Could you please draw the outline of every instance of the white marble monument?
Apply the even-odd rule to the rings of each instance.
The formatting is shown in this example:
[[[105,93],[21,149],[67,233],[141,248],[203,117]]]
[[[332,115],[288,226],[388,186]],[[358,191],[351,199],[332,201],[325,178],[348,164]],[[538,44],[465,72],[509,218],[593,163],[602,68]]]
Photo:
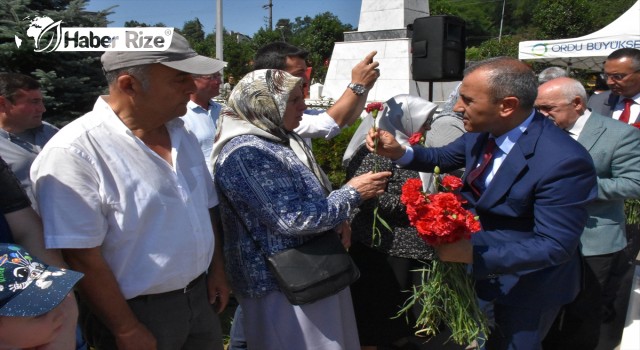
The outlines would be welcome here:
[[[327,74],[322,92],[323,97],[336,99],[340,97],[351,80],[351,69],[369,53],[374,50],[378,52],[374,59],[380,63],[381,75],[373,88],[369,93],[368,100],[373,101],[384,101],[398,94],[410,94],[429,99],[429,83],[412,81],[411,70],[411,31],[407,29],[407,25],[412,23],[417,18],[429,16],[429,7],[428,0],[362,0],[358,31],[345,33],[345,41],[335,43]],[[456,86],[458,82],[448,82],[444,83],[434,83],[433,102],[442,103]]]

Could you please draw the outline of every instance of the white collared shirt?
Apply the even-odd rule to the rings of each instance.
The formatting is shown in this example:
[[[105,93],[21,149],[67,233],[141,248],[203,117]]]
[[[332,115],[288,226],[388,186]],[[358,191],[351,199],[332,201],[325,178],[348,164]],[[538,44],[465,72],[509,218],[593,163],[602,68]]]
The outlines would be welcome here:
[[[212,199],[213,185],[196,138],[183,127],[183,122],[177,118],[165,124],[171,139],[172,166],[147,146],[126,127],[101,96],[90,112],[61,129],[49,142],[33,163],[31,177],[43,222],[47,248],[86,248],[101,247],[101,253],[115,276],[126,300],[139,295],[160,293],[183,288],[207,269],[211,261],[214,248],[214,238],[208,209],[214,205]]]
[[[221,109],[220,105],[211,100],[209,103],[208,109],[205,109],[193,101],[189,101],[187,105],[187,111],[185,115],[181,117],[186,128],[194,133],[198,140],[208,169],[213,169],[210,165],[212,149],[216,132],[216,126]]]
[[[639,93],[630,98],[635,102],[630,106],[630,115],[629,119],[628,124],[633,124],[640,121],[637,116],[640,114],[640,93]],[[614,110],[612,114],[612,118],[619,120],[621,114],[624,109],[625,105],[624,101],[625,97],[620,96]]]
[[[307,109],[304,112],[299,126],[293,130],[297,133],[309,143],[311,141],[307,139],[320,138],[331,139],[340,133],[341,130],[339,126],[331,116],[324,110]]]
[[[591,112],[588,108],[584,112],[576,121],[572,126],[565,129],[574,140],[577,140],[581,133],[584,128],[585,125],[591,114]]]

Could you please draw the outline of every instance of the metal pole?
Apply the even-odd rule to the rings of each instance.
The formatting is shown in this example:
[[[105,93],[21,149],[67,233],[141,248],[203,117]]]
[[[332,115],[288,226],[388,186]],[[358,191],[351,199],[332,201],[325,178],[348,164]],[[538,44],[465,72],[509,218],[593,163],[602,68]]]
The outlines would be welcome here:
[[[216,58],[220,60],[224,60],[223,57],[223,17],[222,4],[223,0],[217,0],[216,15]]]
[[[269,12],[268,18],[269,26],[269,31],[271,31],[273,30],[272,19],[272,6],[273,8],[272,0],[269,0],[269,3],[265,5],[263,5],[263,8],[268,10]]]
[[[501,17],[499,33],[499,43],[501,40],[502,32],[504,16],[505,6],[506,0],[503,0],[502,14]]]

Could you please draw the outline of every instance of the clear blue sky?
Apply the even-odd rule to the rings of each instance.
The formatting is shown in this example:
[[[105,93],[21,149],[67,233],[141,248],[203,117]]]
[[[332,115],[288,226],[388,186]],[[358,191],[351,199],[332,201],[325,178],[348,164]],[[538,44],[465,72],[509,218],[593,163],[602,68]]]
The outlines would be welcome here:
[[[108,17],[112,27],[122,27],[127,20],[134,20],[152,25],[161,22],[168,26],[182,28],[184,23],[197,17],[203,25],[206,34],[212,33],[215,29],[216,13],[216,0],[89,0],[87,10],[93,11],[106,9],[115,5],[119,5],[111,10],[115,12]],[[328,11],[337,16],[341,22],[357,27],[361,4],[361,0],[272,0],[272,14],[274,27],[278,19],[287,18],[294,22],[295,17],[313,16]],[[268,4],[269,0],[223,0],[223,24],[226,30],[237,32],[250,36],[257,32],[259,28],[267,26],[268,11],[262,6]]]

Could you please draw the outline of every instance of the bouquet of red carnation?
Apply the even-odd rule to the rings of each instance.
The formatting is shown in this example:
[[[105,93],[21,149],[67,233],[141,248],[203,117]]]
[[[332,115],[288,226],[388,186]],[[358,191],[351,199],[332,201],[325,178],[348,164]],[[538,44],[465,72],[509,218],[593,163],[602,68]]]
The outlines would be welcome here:
[[[416,335],[434,336],[442,322],[452,331],[451,340],[460,345],[467,345],[488,335],[488,320],[477,303],[473,280],[466,271],[466,264],[445,262],[434,260],[432,266],[422,269],[422,285],[414,287],[412,296],[407,300],[398,314],[401,315],[409,311],[415,306],[421,306],[421,312],[416,322]],[[462,182],[458,177],[447,175],[440,181],[438,175],[439,171],[436,166],[435,175],[436,187],[440,192],[429,194],[422,192],[422,183],[420,179],[410,179],[403,185],[401,199],[404,205],[411,225],[415,227],[419,236],[429,244],[435,246],[445,243],[452,243],[462,239],[470,239],[471,235],[481,229],[478,218],[462,206],[467,202],[455,191],[462,187]]]

